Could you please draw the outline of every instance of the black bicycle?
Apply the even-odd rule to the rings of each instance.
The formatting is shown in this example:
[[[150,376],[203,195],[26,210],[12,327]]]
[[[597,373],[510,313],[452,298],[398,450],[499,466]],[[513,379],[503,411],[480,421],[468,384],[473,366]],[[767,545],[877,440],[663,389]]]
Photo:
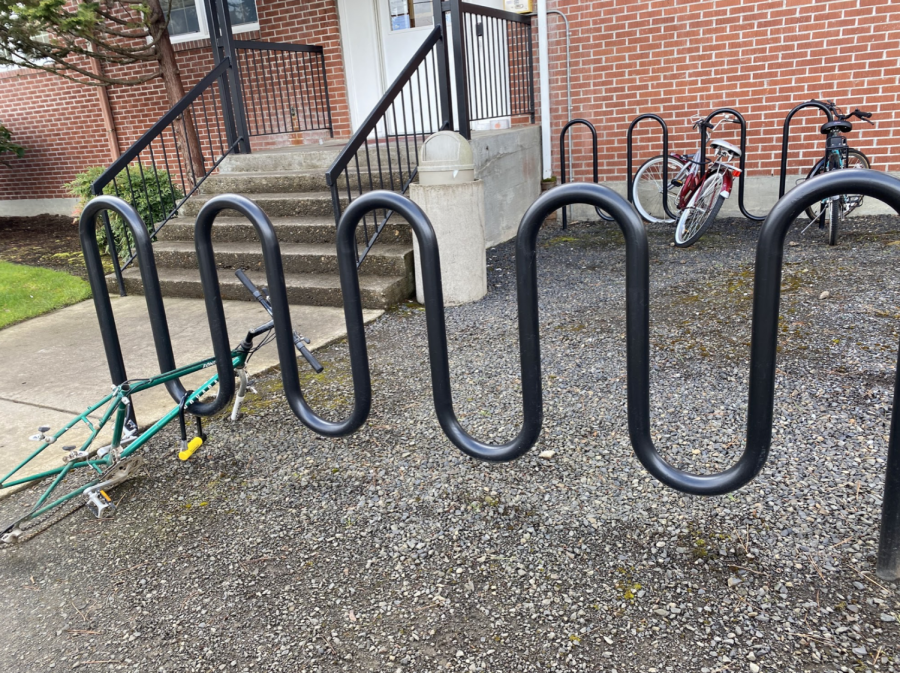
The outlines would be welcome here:
[[[807,176],[807,180],[820,174],[843,169],[871,169],[871,163],[863,152],[849,147],[846,137],[842,134],[849,133],[854,128],[849,119],[855,117],[870,124],[875,124],[869,119],[873,114],[856,109],[848,114],[843,114],[833,101],[813,101],[823,104],[834,114],[834,120],[826,123],[821,127],[821,133],[826,135],[826,148],[824,157],[817,162]],[[809,207],[806,212],[811,224],[817,222],[820,229],[827,229],[828,245],[836,245],[840,221],[862,205],[864,197],[860,195],[843,194],[822,200],[819,204]]]

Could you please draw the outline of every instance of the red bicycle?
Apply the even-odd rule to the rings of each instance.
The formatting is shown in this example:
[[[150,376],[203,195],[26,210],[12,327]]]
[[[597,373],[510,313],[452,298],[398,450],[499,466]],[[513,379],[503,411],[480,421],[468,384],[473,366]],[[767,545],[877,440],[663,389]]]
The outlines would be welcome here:
[[[688,248],[699,240],[715,219],[725,199],[729,198],[735,179],[741,176],[741,170],[733,164],[741,158],[741,150],[730,142],[709,138],[708,144],[714,155],[701,165],[701,150],[692,155],[672,154],[668,156],[668,183],[663,184],[663,155],[656,156],[643,163],[637,172],[633,185],[632,200],[640,215],[649,223],[673,223],[669,213],[676,216],[675,246]],[[726,123],[741,123],[733,117],[725,116],[714,125],[702,119],[692,119],[694,130],[704,127],[713,133]],[[668,206],[668,213],[663,204],[663,198]]]

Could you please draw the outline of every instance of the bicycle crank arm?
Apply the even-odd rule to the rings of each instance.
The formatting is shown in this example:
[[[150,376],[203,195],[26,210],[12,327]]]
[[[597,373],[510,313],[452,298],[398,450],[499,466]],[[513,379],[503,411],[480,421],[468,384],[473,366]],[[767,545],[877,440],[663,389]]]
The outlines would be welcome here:
[[[113,469],[110,478],[85,490],[84,494],[87,499],[87,508],[99,519],[111,518],[115,514],[116,508],[105,491],[110,490],[125,481],[134,477],[143,464],[143,457],[134,456],[117,464]]]

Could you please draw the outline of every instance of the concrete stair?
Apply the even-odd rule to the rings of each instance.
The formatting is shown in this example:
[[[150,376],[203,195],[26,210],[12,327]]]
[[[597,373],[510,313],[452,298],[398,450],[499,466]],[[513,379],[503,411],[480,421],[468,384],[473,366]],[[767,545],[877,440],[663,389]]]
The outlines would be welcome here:
[[[153,247],[164,297],[203,297],[194,247],[194,221],[202,206],[215,195],[236,192],[254,200],[266,213],[274,225],[281,249],[289,302],[297,305],[342,306],[335,240],[336,231],[331,193],[325,183],[325,173],[342,147],[338,142],[320,146],[302,146],[228,157],[218,173],[207,178],[198,194],[187,201],[179,216],[165,225]],[[393,216],[359,269],[363,308],[386,308],[408,298],[414,289],[412,239],[408,224]],[[257,284],[266,285],[262,252],[253,226],[236,211],[224,211],[218,216],[212,230],[223,299],[252,299],[234,275],[233,270],[242,267]],[[406,177],[397,168],[396,156],[383,150],[360,155],[361,162],[376,167],[381,160],[383,180],[399,186]],[[378,176],[361,171],[358,177],[353,164],[350,194],[355,197],[379,182]],[[134,265],[122,273],[128,294],[142,294],[140,271]],[[342,209],[349,203],[345,181],[340,181]],[[362,225],[357,230],[357,241],[364,243],[365,235]]]

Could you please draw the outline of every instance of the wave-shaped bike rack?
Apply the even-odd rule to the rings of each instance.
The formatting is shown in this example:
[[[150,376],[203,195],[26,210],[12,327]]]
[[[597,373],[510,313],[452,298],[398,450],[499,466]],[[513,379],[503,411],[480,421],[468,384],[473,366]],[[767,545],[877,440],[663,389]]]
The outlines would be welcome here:
[[[598,138],[595,126],[588,120],[581,118],[576,118],[569,121],[563,128],[560,133],[559,139],[560,155],[560,184],[566,184],[567,179],[566,172],[566,160],[565,139],[571,128],[576,125],[583,125],[587,127],[591,135],[592,143],[592,171],[593,183],[597,184],[599,182],[598,159]],[[567,231],[567,209],[563,209],[562,214],[562,229]],[[605,214],[600,209],[596,209],[597,215],[603,220],[612,222],[612,218]]]
[[[211,198],[201,209],[195,223],[195,244],[210,329],[220,382],[229,381],[230,389],[220,388],[230,394],[223,402],[216,401],[220,409],[229,401],[234,390],[234,372],[212,242],[212,227],[217,216],[224,210],[236,210],[252,224],[260,240],[275,328],[276,343],[285,395],[294,414],[311,430],[321,435],[336,437],[352,433],[364,423],[371,407],[371,385],[368,357],[360,309],[360,323],[352,327],[348,319],[348,338],[354,394],[354,407],[347,419],[337,422],[329,421],[317,415],[304,399],[300,385],[295,347],[280,247],[272,223],[260,207],[248,198],[231,193]],[[345,313],[352,310],[345,300]],[[355,247],[352,268],[356,269]]]
[[[779,198],[785,195],[787,172],[789,137],[791,121],[795,115],[803,109],[816,108],[824,112],[829,123],[834,120],[832,111],[824,104],[816,100],[812,100],[795,106],[787,116],[783,126],[781,157],[779,188]]]
[[[708,115],[700,125],[701,147],[701,153],[700,160],[701,166],[706,166],[707,129],[712,126],[710,120],[719,115],[730,114],[736,118],[741,127],[740,138],[740,148],[741,154],[739,162],[739,166],[741,173],[738,188],[738,203],[740,211],[747,219],[758,222],[764,221],[767,216],[759,216],[749,213],[744,204],[744,190],[746,174],[746,154],[747,124],[745,118],[735,109],[726,107],[715,110]]]
[[[107,288],[96,235],[96,220],[102,213],[107,237],[112,235],[108,220],[108,211],[115,212],[126,225],[134,240],[157,358],[161,374],[176,369],[172,344],[150,237],[147,228],[137,211],[129,204],[120,198],[112,196],[101,196],[91,200],[83,209],[79,223],[79,235],[100,328],[102,340],[113,385],[119,385],[127,380],[121,344]],[[208,416],[217,412],[230,398],[234,390],[233,374],[229,380],[220,380],[220,387],[215,402],[195,402],[187,409],[196,416]],[[165,382],[165,387],[175,402],[182,403],[188,393],[178,378]],[[133,404],[129,408],[129,421],[135,422]],[[230,351],[226,351],[225,356],[230,365]],[[224,402],[218,401],[227,395]]]
[[[626,342],[628,427],[633,448],[642,465],[660,482],[684,493],[709,496],[725,494],[745,486],[759,474],[768,459],[772,436],[779,308],[783,252],[786,233],[796,217],[810,204],[848,190],[884,201],[900,210],[900,181],[880,173],[865,171],[849,175],[834,173],[820,176],[798,187],[777,203],[762,226],[757,252],[753,309],[746,442],[744,452],[733,466],[717,474],[699,475],[679,469],[664,460],[652,440],[650,427],[649,284],[649,256],[647,236],[641,220],[628,202],[605,186],[572,182],[545,193],[523,215],[516,241],[516,273],[523,410],[523,425],[517,437],[502,445],[487,444],[472,437],[460,425],[453,411],[437,240],[426,216],[417,205],[390,192],[370,192],[353,202],[338,226],[338,253],[348,330],[362,331],[362,311],[355,257],[355,230],[365,213],[374,208],[392,208],[409,222],[418,239],[422,255],[427,333],[435,409],[440,425],[452,443],[467,455],[487,461],[508,461],[522,456],[538,441],[543,419],[536,251],[538,231],[549,213],[577,202],[600,208],[614,217],[625,238],[626,270]],[[900,579],[900,422],[895,408],[891,424],[877,571],[883,579]],[[895,399],[900,388],[895,382]]]
[[[636,127],[642,120],[651,120],[656,122],[661,126],[663,150],[661,157],[669,157],[668,128],[666,122],[658,115],[651,113],[644,113],[634,118],[629,126],[626,137],[626,161],[627,183],[627,200],[633,204],[633,134]],[[667,198],[662,197],[662,203],[665,214],[674,221],[678,221],[678,215],[670,210]],[[668,161],[663,160],[662,165],[662,185],[669,185]]]

